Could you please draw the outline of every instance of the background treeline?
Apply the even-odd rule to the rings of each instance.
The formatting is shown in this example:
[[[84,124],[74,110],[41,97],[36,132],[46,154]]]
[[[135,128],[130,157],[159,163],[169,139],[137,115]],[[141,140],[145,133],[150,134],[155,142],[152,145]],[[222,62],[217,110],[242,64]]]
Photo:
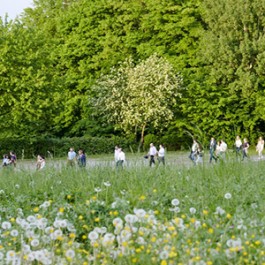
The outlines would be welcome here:
[[[59,138],[39,137],[18,139],[8,138],[3,138],[1,141],[1,153],[6,154],[13,150],[16,150],[16,154],[19,159],[35,158],[39,154],[45,157],[51,158],[58,157],[66,157],[70,147],[74,147],[77,153],[78,149],[83,149],[87,155],[92,155],[114,153],[114,147],[117,145],[123,148],[124,151],[133,153],[138,149],[138,143],[132,138],[115,136],[107,137],[94,137],[85,136],[81,137],[64,137],[60,139]],[[145,142],[143,147],[146,151],[152,142],[158,146],[161,142],[165,143],[168,151],[176,150],[182,147],[176,143],[178,139],[171,139],[165,136],[161,138],[159,138],[155,135],[150,134],[145,137]]]
[[[5,154],[9,154],[10,150],[16,150],[16,154],[19,159],[30,158],[36,158],[38,154],[40,154],[45,157],[51,158],[58,157],[66,157],[70,147],[74,147],[77,153],[78,149],[82,149],[89,155],[112,153],[114,152],[114,146],[118,144],[124,148],[124,150],[130,152],[136,150],[136,146],[135,142],[129,139],[115,136],[107,138],[108,137],[70,137],[72,138],[65,137],[61,139],[55,138],[46,138],[38,137],[30,139],[18,139],[6,138],[1,140],[1,153]]]
[[[1,142],[7,139],[33,139],[46,138],[60,139],[64,137],[97,137],[110,138],[116,134],[136,143],[144,136],[172,141],[171,149],[188,146],[193,135],[205,146],[210,137],[223,138],[231,145],[236,134],[248,137],[254,145],[257,137],[265,133],[265,15],[265,2],[257,0],[126,0],[122,1],[110,0],[34,0],[34,8],[26,8],[22,16],[13,21],[3,18],[0,22],[0,134]],[[144,92],[146,108],[146,121],[140,114],[134,119],[119,106],[130,106],[130,110],[142,108],[141,97],[137,99],[137,89]],[[108,100],[101,100],[114,95],[117,83],[120,97],[112,98],[119,105],[110,105]],[[166,70],[165,79],[159,77],[160,70],[155,73],[153,61]],[[154,105],[162,111],[152,113],[150,106],[159,100],[163,105]],[[137,73],[145,71],[149,79],[140,78],[137,85]],[[119,111],[123,111],[122,118],[133,121],[122,124]],[[151,82],[157,75],[159,82]],[[168,87],[172,90],[163,89]]]

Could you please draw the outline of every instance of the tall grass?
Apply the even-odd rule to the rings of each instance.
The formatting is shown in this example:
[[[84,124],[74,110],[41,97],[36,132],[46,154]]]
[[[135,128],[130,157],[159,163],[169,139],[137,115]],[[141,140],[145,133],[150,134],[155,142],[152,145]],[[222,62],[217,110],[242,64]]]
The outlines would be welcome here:
[[[116,169],[110,162],[83,169],[51,166],[42,171],[37,171],[26,169],[14,170],[2,169],[0,177],[0,194],[1,204],[0,211],[2,220],[9,220],[17,217],[18,209],[22,209],[24,216],[35,214],[44,215],[48,218],[65,218],[76,227],[76,242],[82,245],[86,252],[94,257],[92,263],[82,256],[82,263],[78,263],[75,259],[65,258],[69,264],[98,264],[103,262],[118,264],[220,264],[247,264],[246,260],[255,264],[261,264],[264,260],[264,256],[260,254],[265,243],[264,233],[265,217],[265,192],[265,161],[256,162],[252,161],[242,162],[231,159],[228,161],[210,165],[206,163],[201,165],[184,167],[172,161],[164,167],[162,165],[150,168],[146,163],[132,163],[123,169]],[[160,232],[160,224],[140,224],[150,232],[147,236],[142,235],[146,243],[142,245],[133,237],[126,243],[131,244],[129,254],[121,254],[120,258],[110,258],[110,250],[101,248],[99,258],[92,255],[99,247],[90,244],[87,235],[97,227],[106,227],[111,234],[114,230],[113,220],[118,217],[124,220],[126,215],[135,213],[138,209],[144,209],[148,215],[154,215],[164,228]],[[167,251],[166,246],[179,248],[176,252],[178,256],[162,258],[162,252]],[[45,213],[39,206],[46,201],[51,202],[50,210]],[[153,246],[153,237],[160,236],[165,239]],[[240,237],[240,247],[233,249],[229,244],[235,244]],[[179,219],[185,224],[181,229],[178,225]],[[119,244],[115,243],[111,248],[113,252]],[[209,252],[214,250],[218,252],[217,257]],[[179,204],[174,205],[173,199],[177,199]],[[253,244],[252,248],[248,249],[246,244]],[[20,245],[16,245],[16,251],[19,251]],[[146,250],[149,243],[150,249]],[[150,229],[156,229],[152,233]],[[198,228],[198,223],[202,228]]]
[[[23,170],[18,172],[2,169],[0,180],[0,186],[5,195],[2,194],[2,203],[8,204],[13,201],[13,207],[21,207],[25,206],[24,201],[18,201],[17,196],[28,198],[26,203],[35,204],[48,199],[56,200],[67,195],[74,195],[79,202],[85,200],[91,196],[96,195],[103,200],[107,199],[106,204],[110,203],[117,197],[124,197],[131,202],[131,207],[143,207],[152,208],[152,201],[159,200],[158,206],[163,213],[163,208],[169,205],[172,198],[177,198],[183,202],[182,207],[186,208],[193,205],[202,209],[206,207],[210,209],[221,203],[233,212],[241,208],[247,211],[252,203],[258,203],[263,210],[263,202],[265,198],[264,187],[265,189],[265,162],[256,162],[238,163],[234,161],[225,163],[185,168],[171,164],[171,166],[151,168],[147,165],[126,167],[122,170],[117,170],[110,165],[97,166],[85,169],[61,167],[61,169],[49,168],[39,172],[28,170]],[[224,194],[228,192],[232,194],[232,199],[228,201],[224,198]],[[109,182],[112,186],[106,187],[103,182]],[[139,201],[140,196],[146,196],[145,200]],[[101,189],[100,193],[95,191],[97,187]]]

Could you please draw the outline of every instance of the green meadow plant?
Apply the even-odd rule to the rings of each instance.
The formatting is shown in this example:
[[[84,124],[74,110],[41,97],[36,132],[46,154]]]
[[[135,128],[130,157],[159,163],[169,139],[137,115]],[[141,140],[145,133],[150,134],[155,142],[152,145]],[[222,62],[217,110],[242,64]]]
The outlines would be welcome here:
[[[150,167],[144,163],[140,164],[132,163],[123,169],[118,170],[109,162],[84,169],[54,165],[37,172],[29,169],[20,169],[2,168],[0,174],[0,217],[0,264],[164,264],[265,264],[265,244],[264,227],[265,223],[264,188],[264,177],[265,163],[249,161],[243,163],[231,160],[226,162],[208,165],[185,167],[172,163],[165,166]]]

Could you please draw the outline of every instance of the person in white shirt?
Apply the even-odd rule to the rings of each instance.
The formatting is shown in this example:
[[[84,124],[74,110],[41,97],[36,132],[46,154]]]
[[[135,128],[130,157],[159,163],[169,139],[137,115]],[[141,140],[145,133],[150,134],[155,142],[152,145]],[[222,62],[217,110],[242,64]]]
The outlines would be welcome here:
[[[115,148],[114,153],[114,157],[115,165],[117,163],[120,150],[119,151],[119,146],[116,145]]]
[[[236,136],[235,145],[236,155],[238,156],[241,150],[242,146],[242,142],[240,138],[240,136]]]
[[[225,158],[225,154],[227,150],[227,145],[222,139],[220,142],[220,156],[221,158]]]
[[[75,166],[76,156],[76,152],[73,150],[75,149],[71,147],[68,153],[67,162],[68,166],[72,166],[71,167]]]
[[[118,150],[118,154],[117,159],[118,159],[116,164],[117,168],[123,168],[123,165],[125,161],[125,154],[122,149],[123,148],[119,148]]]
[[[164,166],[165,164],[165,149],[163,145],[161,144],[160,144],[159,148],[160,146],[158,153],[158,159],[159,165],[161,162]]]
[[[45,166],[46,165],[45,158],[44,156],[39,155],[38,154],[37,159],[36,169],[39,170],[43,169]]]
[[[150,158],[150,167],[151,167],[153,163],[155,166],[155,157],[157,154],[157,150],[153,143],[151,143],[150,146],[149,152],[148,154]]]
[[[6,153],[3,157],[3,159],[2,166],[5,167],[11,164],[11,162],[7,154]]]
[[[217,160],[219,158],[220,154],[220,143],[221,145],[220,141],[218,141],[216,147],[215,156],[216,154]]]
[[[263,157],[262,153],[264,148],[264,141],[262,137],[259,137],[258,142],[256,148],[257,153],[258,151],[258,159],[262,159]]]

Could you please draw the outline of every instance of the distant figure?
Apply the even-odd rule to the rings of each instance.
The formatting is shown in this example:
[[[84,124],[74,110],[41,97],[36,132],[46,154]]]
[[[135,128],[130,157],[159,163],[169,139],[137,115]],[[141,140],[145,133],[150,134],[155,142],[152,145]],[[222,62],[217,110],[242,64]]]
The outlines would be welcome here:
[[[227,149],[227,145],[222,139],[220,142],[220,156],[223,160],[224,159],[226,154]]]
[[[118,156],[117,158],[118,160],[116,164],[117,168],[123,168],[123,165],[125,161],[125,154],[122,149],[123,148],[119,148],[118,152]]]
[[[258,142],[256,148],[257,153],[258,151],[258,159],[262,159],[263,158],[263,154],[262,154],[264,147],[264,141],[262,137],[259,137]]]
[[[244,160],[244,158],[248,158],[248,150],[250,145],[249,144],[246,138],[244,138],[242,148],[243,155],[242,160]]]
[[[203,149],[201,145],[199,143],[197,153],[197,158],[195,162],[196,165],[204,163],[203,162]]]
[[[165,164],[165,149],[163,145],[161,144],[160,143],[158,154],[158,159],[159,165],[161,162],[164,166]]]
[[[74,148],[71,147],[68,153],[67,161],[67,165],[72,167],[75,166],[76,156],[76,151],[75,153]]]
[[[195,140],[197,139],[193,139],[193,143],[191,148],[191,152],[189,156],[189,157],[193,162],[196,166],[196,158],[199,146],[197,141]]]
[[[212,137],[210,141],[209,152],[210,150],[210,157],[209,161],[211,164],[212,160],[213,158],[216,162],[217,160],[217,158],[215,156],[215,152],[217,145],[216,141],[214,137]]]
[[[120,153],[119,147],[120,146],[116,145],[114,151],[114,160],[116,165],[118,161],[119,151]]]
[[[155,157],[157,154],[157,150],[153,143],[152,144],[151,142],[150,147],[148,154],[150,159],[149,164],[151,168],[152,164],[156,165],[155,164]]]
[[[220,144],[221,144],[220,141],[218,141],[216,146],[216,150],[215,153],[217,160],[220,156],[220,151],[221,153]]]
[[[3,155],[3,157],[2,166],[5,167],[9,166],[11,163],[11,162],[7,154]]]
[[[84,152],[84,150],[80,149],[78,152],[78,157],[77,159],[79,167],[86,167],[86,156]]]
[[[240,138],[240,136],[236,136],[235,145],[234,143],[235,146],[236,154],[238,157],[242,148],[242,142]]]
[[[10,151],[10,164],[14,166],[15,168],[17,163],[17,158],[15,153],[12,151]]]
[[[37,158],[36,169],[39,170],[43,169],[44,168],[46,164],[45,157],[41,155],[38,155]]]

